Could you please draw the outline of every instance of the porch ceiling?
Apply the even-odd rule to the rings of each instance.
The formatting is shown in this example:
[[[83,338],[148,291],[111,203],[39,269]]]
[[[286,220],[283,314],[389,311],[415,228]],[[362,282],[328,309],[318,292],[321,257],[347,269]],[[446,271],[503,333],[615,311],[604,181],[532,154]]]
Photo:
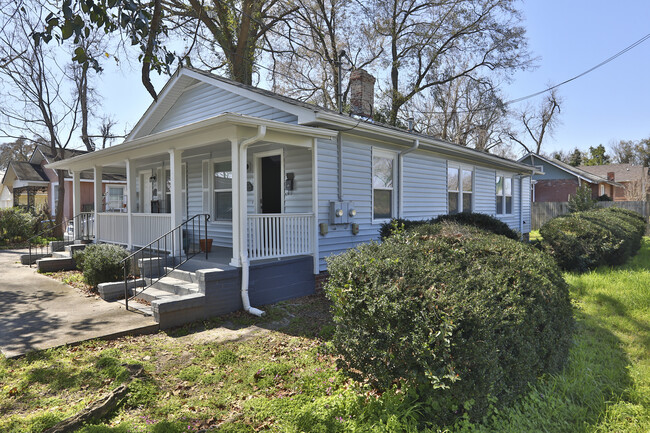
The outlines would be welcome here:
[[[47,168],[66,169],[77,171],[91,169],[95,166],[121,166],[127,158],[131,159],[150,158],[156,155],[166,154],[171,149],[184,150],[213,144],[224,141],[234,141],[239,142],[256,134],[258,126],[266,126],[268,132],[265,141],[298,146],[311,146],[313,138],[333,138],[338,132],[318,128],[296,125],[230,113],[226,113],[198,122],[123,143],[112,147],[76,157],[48,164]]]

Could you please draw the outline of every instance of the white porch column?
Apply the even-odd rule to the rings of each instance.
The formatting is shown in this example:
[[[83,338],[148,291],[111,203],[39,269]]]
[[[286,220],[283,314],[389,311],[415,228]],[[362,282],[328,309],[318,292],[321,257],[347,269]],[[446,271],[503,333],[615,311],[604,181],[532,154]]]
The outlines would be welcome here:
[[[102,205],[103,199],[103,186],[102,181],[103,175],[101,166],[94,166],[94,211],[95,213],[94,218],[95,230],[94,228],[95,238],[95,242],[98,242],[100,238],[99,215],[98,214],[103,211]]]
[[[239,172],[240,168],[238,143],[237,139],[231,139],[231,166],[233,175],[232,178],[232,255],[230,266],[241,267],[240,258],[240,253],[241,249],[240,242],[240,223],[246,224],[246,222],[241,220],[240,209],[241,206],[246,206],[245,200],[240,207],[240,196],[239,190],[240,186],[240,179]]]
[[[81,213],[81,206],[80,175],[81,173],[77,171],[72,171],[72,186],[73,192],[72,196],[73,202],[73,229],[74,239],[77,240],[81,232],[79,224],[78,218],[74,218]]]
[[[172,149],[169,150],[170,160],[170,175],[171,187],[170,191],[171,209],[171,225],[170,230],[178,226],[182,223],[183,213],[182,207],[183,205],[181,200],[182,194],[182,152],[178,150]],[[182,247],[182,242],[176,242],[175,247],[177,251],[174,252],[179,255]],[[163,191],[165,187],[163,186]]]
[[[130,159],[125,160],[127,185],[127,207],[128,229],[128,248],[133,249],[133,219],[132,215],[134,210],[136,194],[136,179],[135,164],[132,163]]]
[[[320,263],[319,256],[319,232],[318,209],[318,188],[317,143],[318,139],[313,137],[312,154],[312,206],[313,218],[312,237],[313,259],[313,272],[315,275],[319,274],[319,267]]]

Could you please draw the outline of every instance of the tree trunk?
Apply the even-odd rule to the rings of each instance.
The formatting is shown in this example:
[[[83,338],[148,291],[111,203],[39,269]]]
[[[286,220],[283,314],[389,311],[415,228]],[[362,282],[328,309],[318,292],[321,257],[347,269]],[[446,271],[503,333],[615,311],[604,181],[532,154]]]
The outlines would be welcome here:
[[[56,204],[55,215],[55,222],[54,237],[62,239],[65,227],[64,226],[64,213],[65,191],[65,174],[64,170],[58,170],[56,171],[58,178],[58,201]]]

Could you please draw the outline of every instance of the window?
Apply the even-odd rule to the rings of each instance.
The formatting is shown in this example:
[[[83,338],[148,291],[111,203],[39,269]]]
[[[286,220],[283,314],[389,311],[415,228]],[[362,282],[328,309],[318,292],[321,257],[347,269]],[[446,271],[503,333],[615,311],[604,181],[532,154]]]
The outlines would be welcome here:
[[[394,157],[391,153],[375,151],[373,154],[372,178],[373,198],[373,218],[377,220],[384,219],[390,219],[393,215]]]
[[[496,214],[512,214],[512,178],[503,176],[497,175],[496,180]]]
[[[472,212],[473,177],[473,171],[470,169],[450,166],[448,169],[448,178],[447,182],[448,188],[448,212],[451,214],[462,212]]]
[[[600,186],[600,194],[599,194],[600,196],[605,195],[605,186],[606,185],[602,184]]]
[[[214,172],[213,185],[213,212],[214,220],[232,220],[232,165],[231,161],[225,161],[221,162],[215,162],[213,165]]]
[[[124,206],[124,191],[123,187],[117,187],[109,186],[108,191],[106,203],[106,211],[121,212]]]

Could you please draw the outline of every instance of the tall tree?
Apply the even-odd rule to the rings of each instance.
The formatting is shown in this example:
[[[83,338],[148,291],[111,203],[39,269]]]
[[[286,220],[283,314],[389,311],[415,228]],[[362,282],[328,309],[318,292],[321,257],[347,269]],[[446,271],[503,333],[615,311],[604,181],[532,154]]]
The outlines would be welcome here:
[[[583,159],[583,154],[576,146],[573,151],[569,156],[568,160],[568,164],[575,167],[582,165]]]
[[[11,161],[28,161],[35,148],[35,144],[32,140],[28,140],[24,137],[17,137],[14,141],[0,144],[0,170],[4,171]]]
[[[3,103],[0,107],[0,134],[6,137],[19,138],[25,135],[37,138],[33,140],[48,145],[56,160],[62,159],[66,148],[70,145],[80,125],[82,107],[78,83],[73,79],[79,75],[70,72],[70,68],[59,65],[58,60],[62,54],[57,50],[48,50],[41,44],[36,44],[32,36],[35,30],[42,26],[43,8],[35,1],[13,6],[20,8],[17,12],[10,15],[3,14],[0,33],[0,57],[12,57],[13,61],[0,67],[0,79]],[[55,211],[57,224],[62,223],[65,192],[64,170],[57,170],[59,202]],[[10,21],[4,19],[11,15]]]
[[[468,77],[462,77],[456,80],[431,88],[421,96],[414,98],[414,104],[413,117],[418,120],[424,132],[455,143],[481,150],[488,151],[502,144],[509,127],[506,121],[507,110],[497,88],[491,80],[484,78],[479,80]]]
[[[606,148],[601,144],[597,145],[599,146],[594,147],[590,146],[589,151],[589,156],[583,160],[583,164],[588,166],[603,165],[610,163],[610,156],[606,154]]]
[[[384,60],[389,69],[386,91],[387,119],[390,124],[396,125],[403,106],[425,89],[445,84],[463,77],[477,77],[489,72],[501,72],[508,73],[530,66],[524,29],[520,24],[521,18],[514,0],[372,0],[365,8],[366,13],[375,24],[375,32],[386,38],[387,54]]]
[[[650,165],[650,138],[639,140],[638,141],[628,140],[621,140],[617,143],[612,144],[611,148],[613,155],[612,159],[614,163],[629,164],[642,165],[646,167]]]
[[[537,154],[541,152],[544,141],[547,136],[552,135],[559,122],[558,114],[560,114],[562,101],[556,90],[556,88],[547,93],[540,106],[534,107],[529,105],[520,111],[516,115],[523,128],[523,132],[510,134],[510,139],[523,147],[528,152],[533,152]]]
[[[347,77],[351,69],[365,68],[371,66],[383,51],[382,40],[372,33],[369,23],[364,21],[361,9],[355,0],[294,0],[295,10],[290,19],[279,24],[278,30],[271,33],[275,48],[270,54],[272,73],[273,90],[332,109],[337,109],[339,93],[344,106],[349,90],[349,81]],[[339,78],[339,64],[342,72]]]

